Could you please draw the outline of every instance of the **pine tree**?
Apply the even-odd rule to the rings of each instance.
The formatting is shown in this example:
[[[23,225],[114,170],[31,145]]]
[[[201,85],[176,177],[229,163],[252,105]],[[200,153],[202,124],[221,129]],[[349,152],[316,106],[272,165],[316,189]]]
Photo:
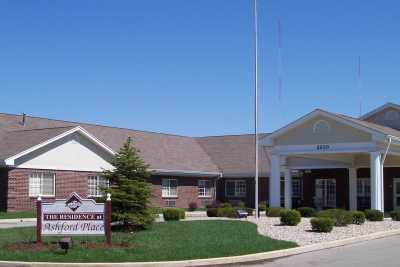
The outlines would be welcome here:
[[[126,142],[118,152],[114,156],[111,162],[115,169],[104,171],[104,177],[110,181],[110,188],[106,191],[111,193],[112,203],[112,220],[122,222],[124,227],[129,227],[142,228],[154,222],[154,215],[150,206],[150,199],[152,195],[151,190],[151,185],[146,181],[151,175],[149,167],[140,157],[139,152],[134,146],[131,138],[129,137]]]

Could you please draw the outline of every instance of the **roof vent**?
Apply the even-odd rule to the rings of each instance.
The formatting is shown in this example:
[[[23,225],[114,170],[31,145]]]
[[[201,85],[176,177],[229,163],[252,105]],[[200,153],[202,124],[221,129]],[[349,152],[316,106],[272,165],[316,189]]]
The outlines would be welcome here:
[[[22,117],[21,124],[23,126],[25,126],[26,122],[26,114],[24,113],[22,113]]]

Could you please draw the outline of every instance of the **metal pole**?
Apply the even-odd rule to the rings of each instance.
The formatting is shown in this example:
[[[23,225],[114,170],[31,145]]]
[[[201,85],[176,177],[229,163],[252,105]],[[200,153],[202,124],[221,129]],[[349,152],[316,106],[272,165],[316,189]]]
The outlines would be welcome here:
[[[112,212],[111,195],[109,192],[107,195],[105,206],[105,214],[104,212],[105,218],[105,230],[106,240],[106,244],[110,246],[112,245],[112,234],[111,229],[112,217],[111,219]]]
[[[259,170],[258,166],[259,162],[258,139],[258,23],[257,4],[257,0],[254,0],[254,33],[255,37],[254,52],[255,61],[254,62],[255,66],[255,70],[254,76],[255,82],[254,86],[255,94],[255,100],[254,98],[255,104],[254,116],[255,132],[255,216],[258,220],[259,215],[258,198],[259,198],[258,193],[259,181]]]
[[[40,195],[39,195],[36,202],[37,223],[36,228],[36,243],[41,244],[42,244],[42,199]]]

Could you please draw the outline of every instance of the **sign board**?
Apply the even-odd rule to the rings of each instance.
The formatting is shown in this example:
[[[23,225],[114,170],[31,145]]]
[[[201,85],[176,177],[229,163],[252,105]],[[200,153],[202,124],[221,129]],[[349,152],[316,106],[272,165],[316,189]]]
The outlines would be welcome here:
[[[106,221],[105,206],[103,203],[97,203],[91,199],[82,199],[77,193],[73,193],[66,199],[59,199],[52,203],[41,203],[41,235],[51,236],[90,235],[105,235],[106,231],[105,227]]]

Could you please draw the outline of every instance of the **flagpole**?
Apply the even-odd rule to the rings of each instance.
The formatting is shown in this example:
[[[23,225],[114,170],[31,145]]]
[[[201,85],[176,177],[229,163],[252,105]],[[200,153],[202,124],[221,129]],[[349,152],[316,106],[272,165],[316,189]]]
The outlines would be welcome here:
[[[258,194],[259,180],[259,170],[258,166],[259,162],[259,153],[258,148],[259,144],[258,135],[258,19],[257,0],[254,0],[254,34],[255,38],[254,49],[254,65],[255,63],[254,70],[254,86],[255,94],[254,92],[255,100],[254,98],[255,103],[254,108],[255,106],[254,113],[254,126],[255,148],[255,218],[258,219],[259,215],[258,198],[259,198]]]

